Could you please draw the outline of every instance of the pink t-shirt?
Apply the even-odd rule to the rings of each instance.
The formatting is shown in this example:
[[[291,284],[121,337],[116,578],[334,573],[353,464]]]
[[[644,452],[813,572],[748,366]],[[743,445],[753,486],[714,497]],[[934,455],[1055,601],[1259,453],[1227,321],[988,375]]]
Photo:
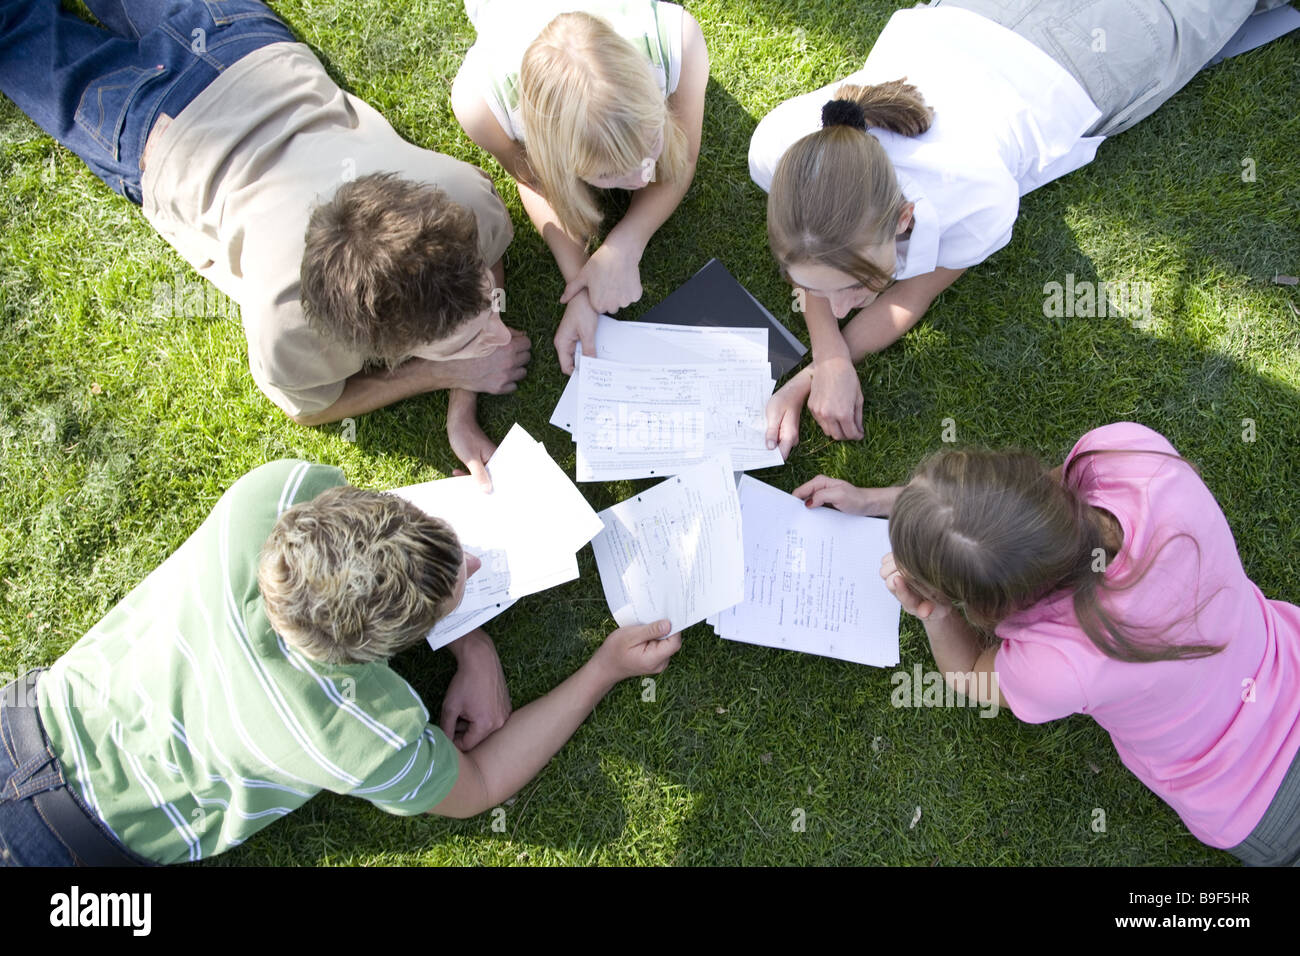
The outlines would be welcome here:
[[[1001,689],[1015,715],[1034,724],[1078,713],[1089,714],[1108,731],[1125,766],[1177,811],[1195,837],[1214,847],[1233,847],[1247,837],[1265,813],[1300,745],[1300,607],[1266,598],[1244,572],[1231,530],[1214,497],[1189,464],[1158,454],[1090,454],[1070,470],[1070,463],[1084,451],[1105,449],[1177,453],[1166,438],[1140,424],[1118,423],[1093,430],[1080,439],[1066,460],[1067,479],[1090,503],[1113,514],[1122,526],[1125,543],[1104,574],[1109,582],[1122,583],[1127,574],[1160,552],[1141,582],[1127,591],[1103,592],[1104,606],[1133,631],[1171,643],[1224,645],[1218,654],[1195,660],[1130,663],[1109,658],[1095,647],[1078,625],[1070,594],[1048,599],[1003,621],[995,630],[1002,641],[995,659]]]

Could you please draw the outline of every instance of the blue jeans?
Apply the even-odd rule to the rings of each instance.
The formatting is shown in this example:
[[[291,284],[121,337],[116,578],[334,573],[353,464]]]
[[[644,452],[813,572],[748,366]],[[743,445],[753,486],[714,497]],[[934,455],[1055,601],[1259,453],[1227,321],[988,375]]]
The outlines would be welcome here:
[[[140,162],[148,136],[160,113],[175,117],[218,76],[243,56],[265,45],[296,39],[278,17],[259,0],[86,0],[86,5],[104,26],[95,26],[60,8],[59,0],[0,0],[0,89],[39,126],[82,159],[111,188],[138,205],[142,203]]]
[[[128,850],[98,819],[68,782],[39,717],[37,685],[25,683],[25,678],[42,673],[42,667],[0,689],[0,866],[72,866],[82,864],[122,866],[154,864]],[[59,821],[63,834],[62,838],[47,819],[46,812]],[[38,806],[36,801],[53,799],[55,803]],[[71,847],[64,839],[75,841]]]
[[[10,722],[10,711],[0,699],[0,866],[73,866],[75,862],[69,850],[50,829],[28,797],[34,793],[66,785],[57,760],[47,746],[46,754],[28,752],[16,743]],[[17,707],[35,707],[37,702],[33,699],[13,699],[7,703]]]

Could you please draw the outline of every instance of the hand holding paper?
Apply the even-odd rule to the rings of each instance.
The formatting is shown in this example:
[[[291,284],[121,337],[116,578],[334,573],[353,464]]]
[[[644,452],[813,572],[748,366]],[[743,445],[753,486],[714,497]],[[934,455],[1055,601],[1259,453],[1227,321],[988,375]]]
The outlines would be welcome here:
[[[606,599],[616,621],[621,625],[667,617],[677,632],[739,602],[743,596],[743,558],[739,503],[730,464],[725,458],[712,458],[600,513],[605,528],[592,543]]]
[[[467,551],[478,556],[484,565],[467,582],[462,603],[433,629],[429,642],[438,648],[489,620],[519,598],[578,577],[576,554],[604,525],[542,445],[516,424],[485,466],[493,485],[493,493],[485,496],[473,477],[454,477],[398,489],[393,492],[450,523]]]

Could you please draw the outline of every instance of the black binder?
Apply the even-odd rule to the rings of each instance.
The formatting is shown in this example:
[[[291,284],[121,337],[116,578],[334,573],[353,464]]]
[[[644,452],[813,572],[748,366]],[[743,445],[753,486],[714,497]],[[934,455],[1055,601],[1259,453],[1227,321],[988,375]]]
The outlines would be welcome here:
[[[639,321],[676,325],[736,328],[752,328],[765,327],[769,329],[769,357],[774,377],[779,381],[797,365],[808,350],[797,338],[741,285],[718,259],[714,258],[681,286],[640,317]]]

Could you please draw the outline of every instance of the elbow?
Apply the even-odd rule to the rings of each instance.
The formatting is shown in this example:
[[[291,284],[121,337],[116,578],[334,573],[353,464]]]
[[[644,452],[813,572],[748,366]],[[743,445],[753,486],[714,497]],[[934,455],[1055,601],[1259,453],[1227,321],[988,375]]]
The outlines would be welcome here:
[[[318,416],[305,413],[286,413],[293,422],[301,426],[308,427],[312,427],[322,423]]]
[[[313,427],[333,422],[339,420],[339,416],[330,414],[328,409],[317,412],[286,412],[289,418],[298,425],[306,427]]]

